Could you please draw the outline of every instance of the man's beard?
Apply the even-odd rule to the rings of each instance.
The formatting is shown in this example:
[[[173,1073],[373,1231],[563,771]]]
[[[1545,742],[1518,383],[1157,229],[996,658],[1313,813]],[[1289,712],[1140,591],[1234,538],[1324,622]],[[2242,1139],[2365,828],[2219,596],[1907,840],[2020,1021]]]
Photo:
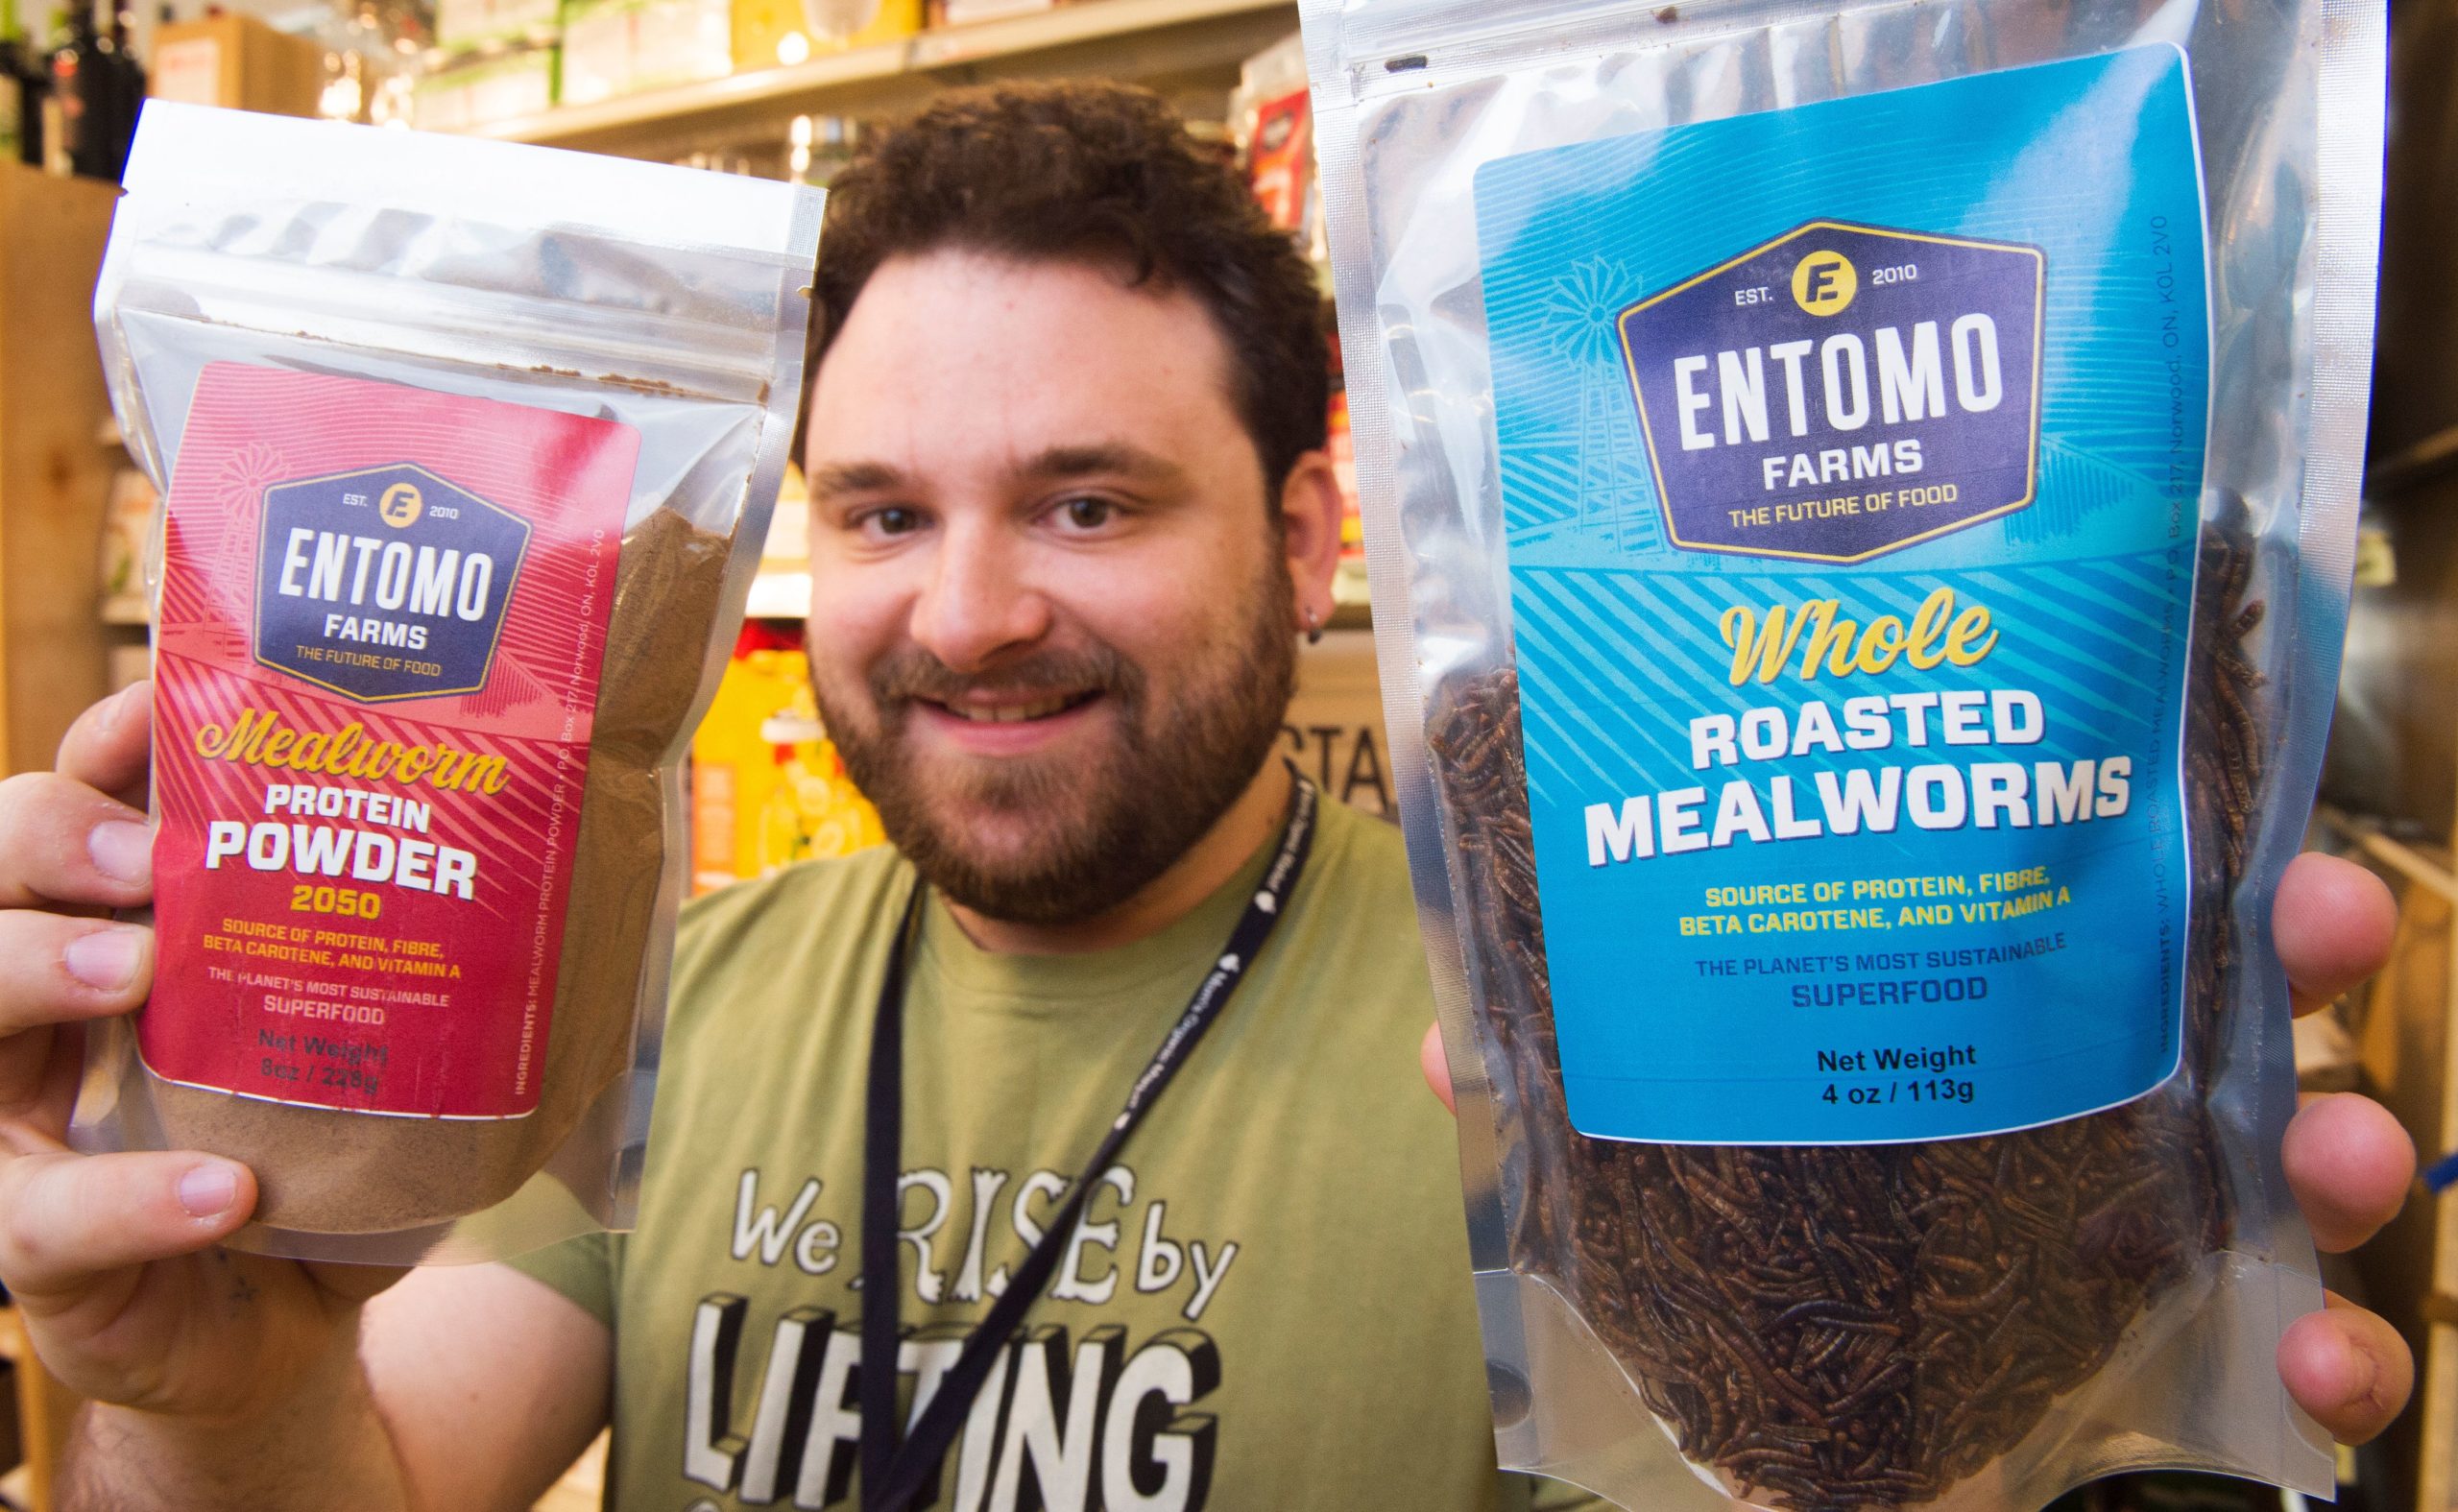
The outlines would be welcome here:
[[[1237,640],[1165,704],[1154,706],[1145,670],[1108,645],[1044,651],[982,674],[957,675],[919,646],[903,646],[868,669],[866,701],[832,695],[813,658],[815,692],[829,732],[854,782],[876,806],[888,838],[949,900],[990,918],[1028,924],[1071,924],[1097,917],[1132,899],[1195,844],[1250,784],[1279,736],[1293,685],[1292,587],[1276,558],[1247,601],[1255,606]],[[967,692],[1041,691],[1055,688],[1100,692],[1114,732],[1103,753],[1088,760],[1074,754],[972,758],[960,776],[937,778],[907,756],[905,726],[915,698],[952,705]],[[967,831],[969,812],[996,813],[1003,827],[1028,823],[1035,833],[1010,854],[989,854]]]

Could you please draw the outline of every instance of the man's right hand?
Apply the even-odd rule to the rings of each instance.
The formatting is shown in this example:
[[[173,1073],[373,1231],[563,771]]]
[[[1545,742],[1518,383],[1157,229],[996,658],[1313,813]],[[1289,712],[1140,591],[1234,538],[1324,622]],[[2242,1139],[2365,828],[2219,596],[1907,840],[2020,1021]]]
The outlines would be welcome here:
[[[107,916],[151,901],[151,832],[142,807],[150,750],[150,684],[141,684],[86,710],[61,742],[57,770],[0,781],[0,1280],[14,1297],[42,1362],[82,1396],[203,1425],[246,1419],[335,1371],[354,1372],[359,1305],[402,1273],[371,1267],[313,1265],[219,1250],[217,1242],[244,1224],[257,1195],[253,1174],[239,1163],[197,1153],[145,1152],[81,1157],[64,1144],[82,1066],[82,1024],[133,1011],[148,996],[154,961],[153,931]]]

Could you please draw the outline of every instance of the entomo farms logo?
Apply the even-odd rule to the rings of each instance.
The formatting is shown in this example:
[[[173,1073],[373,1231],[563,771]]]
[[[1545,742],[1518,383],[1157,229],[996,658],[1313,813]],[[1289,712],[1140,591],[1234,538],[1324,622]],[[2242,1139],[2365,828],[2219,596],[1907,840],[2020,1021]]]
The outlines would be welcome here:
[[[2036,495],[2044,255],[2030,247],[1817,220],[1625,309],[1618,324],[1670,540],[1681,549],[1838,563],[1861,561],[2024,508]]]
[[[532,528],[527,521],[414,464],[398,465],[276,484],[265,491],[257,570],[254,656],[257,662],[362,703],[473,692],[485,685]]]

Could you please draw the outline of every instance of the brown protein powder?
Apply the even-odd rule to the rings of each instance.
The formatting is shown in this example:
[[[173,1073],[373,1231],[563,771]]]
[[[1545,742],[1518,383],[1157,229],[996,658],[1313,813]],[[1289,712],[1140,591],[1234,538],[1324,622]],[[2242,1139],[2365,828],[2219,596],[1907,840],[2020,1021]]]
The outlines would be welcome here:
[[[358,1234],[415,1228],[473,1212],[506,1199],[546,1163],[609,1085],[628,1068],[643,971],[664,963],[648,955],[668,831],[660,766],[666,751],[685,736],[725,586],[730,541],[662,509],[622,539],[563,935],[563,951],[537,1108],[523,1118],[470,1120],[392,1116],[271,1102],[180,1085],[146,1071],[165,1147],[201,1149],[241,1160],[256,1173],[261,1190],[255,1220],[283,1228]]]

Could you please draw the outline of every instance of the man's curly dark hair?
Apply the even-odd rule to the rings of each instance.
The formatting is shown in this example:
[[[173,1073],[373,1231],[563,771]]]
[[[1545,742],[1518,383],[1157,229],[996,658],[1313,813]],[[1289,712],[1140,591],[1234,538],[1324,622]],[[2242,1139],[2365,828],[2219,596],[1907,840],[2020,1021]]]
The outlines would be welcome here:
[[[1273,226],[1232,167],[1193,141],[1169,106],[1150,91],[1121,85],[1072,82],[970,88],[943,94],[908,122],[871,138],[830,184],[815,287],[805,404],[820,360],[873,273],[891,257],[954,249],[1035,261],[1089,262],[1116,269],[1128,283],[1184,291],[1208,310],[1232,358],[1232,396],[1259,457],[1271,499],[1300,454],[1325,444],[1330,363],[1313,274],[1288,232]]]

